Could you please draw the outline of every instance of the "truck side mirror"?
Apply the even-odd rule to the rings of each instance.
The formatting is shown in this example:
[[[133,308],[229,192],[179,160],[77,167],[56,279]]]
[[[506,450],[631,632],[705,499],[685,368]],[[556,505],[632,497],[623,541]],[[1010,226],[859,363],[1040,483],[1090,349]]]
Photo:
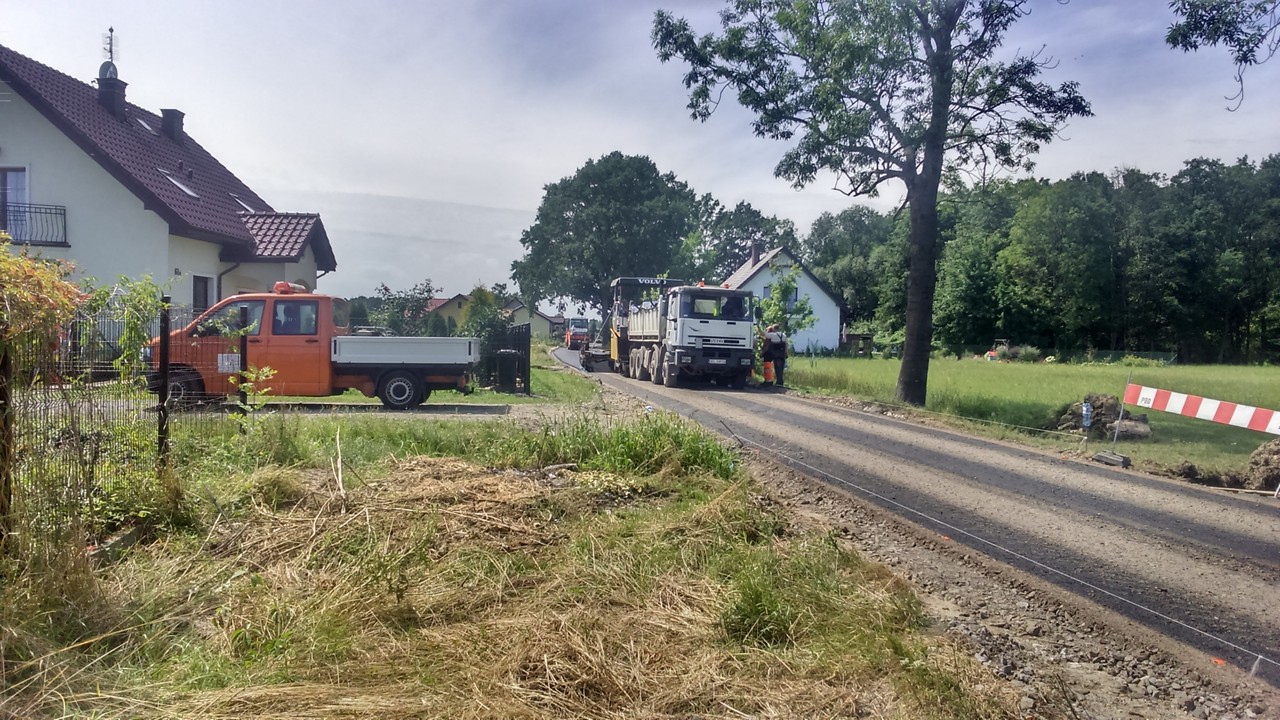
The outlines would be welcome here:
[[[761,307],[757,305],[753,309],[754,318],[758,321],[763,320],[763,312]]]

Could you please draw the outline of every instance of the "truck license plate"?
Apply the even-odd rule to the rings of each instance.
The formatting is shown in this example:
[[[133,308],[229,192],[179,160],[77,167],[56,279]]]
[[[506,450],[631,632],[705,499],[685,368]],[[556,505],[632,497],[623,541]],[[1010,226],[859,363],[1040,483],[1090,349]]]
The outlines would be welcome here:
[[[727,363],[726,359],[720,358],[709,358],[709,364],[718,365],[728,364]]]

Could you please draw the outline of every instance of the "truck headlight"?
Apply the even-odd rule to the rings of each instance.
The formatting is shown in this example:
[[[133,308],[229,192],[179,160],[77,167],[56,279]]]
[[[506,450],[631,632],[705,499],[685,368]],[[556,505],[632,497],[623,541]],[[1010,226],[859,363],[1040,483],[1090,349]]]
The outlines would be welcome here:
[[[745,357],[740,359],[740,365],[745,366],[752,364],[752,358]]]
[[[692,356],[688,355],[679,355],[679,362],[682,364],[687,364],[692,362]]]

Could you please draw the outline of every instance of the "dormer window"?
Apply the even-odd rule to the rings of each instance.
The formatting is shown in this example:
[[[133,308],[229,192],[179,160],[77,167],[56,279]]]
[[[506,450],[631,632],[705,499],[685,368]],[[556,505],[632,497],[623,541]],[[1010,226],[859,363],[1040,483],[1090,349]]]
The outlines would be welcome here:
[[[234,199],[244,210],[248,212],[253,213],[258,212],[248,204],[239,196],[234,193],[228,193],[232,199]]]
[[[160,173],[173,184],[189,196],[198,199],[200,196],[190,187],[177,178],[171,173],[163,169],[157,168]]]

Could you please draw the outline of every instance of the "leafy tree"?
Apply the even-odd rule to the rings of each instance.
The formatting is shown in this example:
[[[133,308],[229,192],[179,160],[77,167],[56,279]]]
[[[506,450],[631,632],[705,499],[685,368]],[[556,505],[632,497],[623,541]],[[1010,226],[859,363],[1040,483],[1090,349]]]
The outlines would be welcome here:
[[[431,280],[427,279],[406,290],[393,290],[383,283],[376,290],[376,296],[381,301],[377,309],[369,308],[370,318],[378,324],[389,328],[398,335],[407,336],[427,336],[431,314],[430,301],[440,289],[432,285]]]
[[[353,326],[366,326],[370,324],[369,307],[366,299],[362,297],[351,298],[349,305],[350,313],[350,324]]]
[[[1009,335],[1002,327],[1002,314],[997,298],[1000,276],[994,261],[1000,251],[1007,247],[1009,226],[1021,201],[1042,187],[1032,180],[1018,183],[999,182],[976,188],[958,188],[947,196],[944,204],[955,218],[954,228],[946,243],[939,265],[939,280],[935,309],[935,331],[939,343],[957,355],[968,345],[987,345],[996,337]]]
[[[609,283],[618,276],[654,276],[668,270],[684,239],[694,228],[695,193],[669,173],[661,175],[650,158],[613,152],[597,160],[590,160],[572,176],[547,186],[534,223],[520,237],[526,255],[512,264],[512,277],[529,305],[561,296],[601,311],[610,305]]]
[[[427,324],[427,336],[432,337],[447,337],[451,335],[449,322],[452,318],[447,319],[438,312],[432,312],[429,317]]]
[[[788,335],[802,331],[812,326],[815,320],[810,300],[808,295],[798,296],[797,289],[800,268],[795,265],[784,266],[775,264],[770,267],[771,280],[766,297],[759,300],[763,322],[766,326],[776,324]]]
[[[1004,329],[1019,342],[1067,350],[1110,343],[1110,316],[1116,282],[1112,274],[1116,224],[1109,180],[1099,173],[1077,174],[1069,180],[1052,185],[1024,202],[1014,217],[1009,232],[1009,244],[997,255],[1001,275],[996,292],[1010,322]]]
[[[46,340],[54,335],[58,328],[71,320],[82,295],[80,289],[68,280],[72,267],[62,262],[50,262],[28,256],[25,247],[19,252],[13,252],[10,246],[11,238],[4,230],[0,230],[0,310],[4,315],[5,324],[0,328],[0,343],[11,344],[34,340]]]
[[[836,174],[848,195],[875,194],[883,184],[896,180],[905,186],[910,228],[905,347],[896,393],[899,399],[916,405],[925,403],[939,240],[938,197],[945,165],[982,171],[1030,165],[1028,160],[1068,117],[1090,113],[1073,82],[1054,88],[1037,80],[1045,62],[1036,56],[1015,54],[1007,61],[993,59],[1007,29],[1027,11],[1028,0],[730,0],[721,14],[722,35],[696,36],[687,21],[658,10],[651,38],[661,61],[679,58],[690,67],[684,79],[694,119],[706,120],[717,107],[724,90],[736,90],[739,103],[756,114],[756,135],[793,142],[774,172],[799,187],[814,181],[821,170]]]
[[[809,233],[799,248],[802,259],[814,274],[839,294],[844,317],[853,323],[869,322],[873,317],[880,300],[876,291],[879,280],[872,265],[871,257],[875,249],[887,243],[893,226],[893,219],[861,204],[835,214],[823,213],[812,225]]]
[[[713,262],[709,279],[720,283],[750,260],[753,245],[761,253],[780,246],[794,247],[798,244],[794,224],[789,220],[780,220],[775,216],[767,217],[748,203],[740,202],[731,210],[719,209],[704,232],[704,238],[711,251]]]
[[[1236,66],[1235,78],[1239,86],[1238,94],[1228,99],[1237,101],[1236,107],[1242,102],[1244,93],[1243,74],[1248,67],[1266,62],[1280,49],[1280,0],[1173,0],[1171,6],[1178,20],[1168,30],[1166,41],[1170,46],[1188,52],[1211,46],[1225,46],[1229,51]]]
[[[1119,275],[1119,296],[1124,299],[1119,347],[1137,352],[1174,348],[1173,320],[1179,313],[1179,304],[1173,290],[1182,284],[1179,266],[1173,261],[1174,252],[1168,243],[1169,236],[1163,229],[1167,221],[1168,183],[1164,175],[1147,173],[1131,168],[1114,174],[1118,241],[1123,251],[1121,271]]]
[[[477,285],[470,294],[471,299],[465,310],[460,334],[465,337],[481,337],[482,344],[505,334],[510,325],[508,317],[503,311],[499,296],[482,285]]]

